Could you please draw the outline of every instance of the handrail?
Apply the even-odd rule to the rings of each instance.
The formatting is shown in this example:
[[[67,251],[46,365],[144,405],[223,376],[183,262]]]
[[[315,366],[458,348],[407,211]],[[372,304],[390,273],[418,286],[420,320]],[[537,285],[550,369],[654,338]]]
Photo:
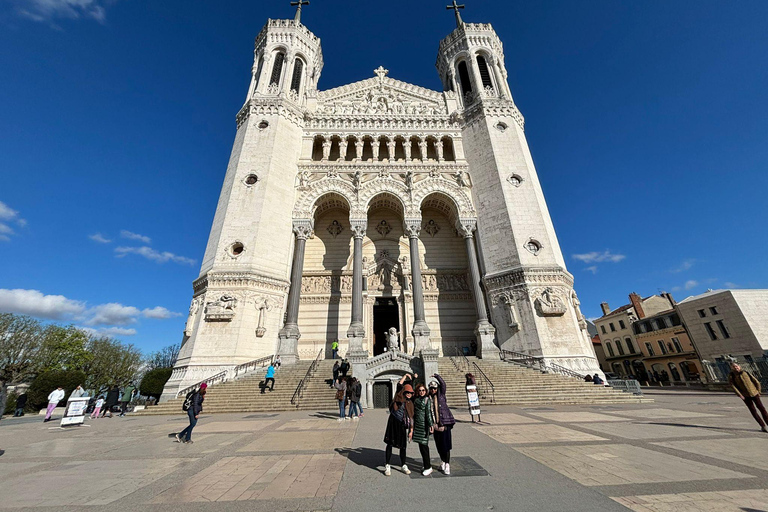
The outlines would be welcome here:
[[[210,385],[220,381],[222,382],[226,380],[227,371],[225,370],[205,379],[197,383],[187,387],[177,392],[176,397],[177,398],[182,395],[186,396],[187,392],[193,391],[197,389],[204,383]]]
[[[249,371],[254,368],[268,366],[264,363],[272,363],[275,355],[270,355],[244,363],[234,367],[234,372],[235,378],[241,372],[245,372]]]
[[[469,368],[469,360],[463,352],[460,347],[456,346],[455,345],[454,350],[456,355],[455,356],[460,362],[454,361],[456,360],[451,359],[455,366],[458,371],[462,371],[466,372]],[[461,364],[465,365],[464,366],[464,370],[461,369]]]
[[[495,389],[494,385],[490,379],[474,360],[471,364],[474,368],[479,376],[481,376],[484,382],[490,386],[491,396],[491,403],[495,403]]]
[[[291,399],[291,404],[296,406],[298,408],[300,400],[303,394],[304,389],[309,379],[312,375],[316,367],[319,362],[320,358],[324,351],[324,349],[320,349],[317,356],[310,366],[305,375],[299,383]]]
[[[569,377],[584,379],[584,375],[563,366],[551,362],[547,362],[545,358],[502,349],[499,354],[502,361],[508,361],[519,364],[548,373],[555,373]]]

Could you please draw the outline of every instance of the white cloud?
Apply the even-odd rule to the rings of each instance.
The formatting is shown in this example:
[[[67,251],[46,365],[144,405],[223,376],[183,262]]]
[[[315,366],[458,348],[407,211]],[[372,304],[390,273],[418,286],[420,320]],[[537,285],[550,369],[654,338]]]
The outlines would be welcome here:
[[[62,18],[71,19],[90,18],[103,23],[105,21],[106,13],[104,5],[108,3],[108,0],[11,0],[16,6],[17,14],[38,22],[50,22],[55,19]]]
[[[592,272],[594,274],[596,274],[598,272],[598,268],[596,265],[592,265],[594,266],[586,267],[584,270]]]
[[[60,295],[45,295],[37,290],[15,289],[0,289],[0,311],[23,314],[51,320],[63,320],[83,313],[87,309],[85,303],[67,298]]]
[[[169,319],[169,318],[182,316],[182,314],[177,312],[173,312],[161,306],[158,306],[153,308],[147,308],[142,311],[142,315],[147,318],[160,319]]]
[[[573,258],[586,263],[596,263],[607,262],[618,263],[627,257],[622,254],[613,254],[608,250],[601,252],[593,252],[582,254],[574,254]]]
[[[93,307],[88,312],[88,317],[85,323],[90,326],[99,325],[126,325],[134,323],[137,321],[136,317],[140,315],[141,311],[137,308],[132,306],[127,306],[117,303],[108,303]]]
[[[723,283],[725,287],[730,289],[737,288],[742,288],[742,286],[736,283],[728,281],[727,281]]]
[[[14,210],[4,203],[5,202],[0,201],[0,241],[10,241],[10,236],[16,233],[15,232],[10,224],[14,223],[21,227],[26,227],[27,221],[19,217],[18,211]]]
[[[699,282],[695,280],[689,280],[685,282],[684,287],[685,290],[690,290],[698,286]]]
[[[112,242],[112,240],[108,239],[101,235],[101,233],[96,233],[94,234],[89,236],[90,239],[96,242],[104,244],[107,244]]]
[[[140,247],[129,247],[122,246],[114,248],[118,258],[119,257],[123,257],[128,254],[136,254],[142,256],[147,259],[155,261],[159,263],[163,263],[171,261],[176,263],[194,265],[196,261],[193,259],[177,255],[167,251],[161,252],[146,246]]]
[[[139,241],[145,244],[151,244],[151,238],[140,234],[135,233],[125,230],[121,230],[120,235],[122,238]]]
[[[136,329],[130,328],[113,327],[101,328],[96,329],[88,327],[79,327],[92,335],[101,336],[107,336],[111,337],[124,336],[132,336],[137,333]]]
[[[674,273],[678,273],[686,271],[691,269],[694,265],[696,261],[695,259],[687,259],[682,262],[679,266],[675,268],[670,270],[670,272]]]

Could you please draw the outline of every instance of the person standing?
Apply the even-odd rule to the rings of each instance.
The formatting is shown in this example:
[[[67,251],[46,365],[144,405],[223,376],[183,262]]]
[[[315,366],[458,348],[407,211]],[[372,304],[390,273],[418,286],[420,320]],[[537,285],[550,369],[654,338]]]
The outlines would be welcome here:
[[[48,403],[45,417],[44,422],[50,421],[53,412],[59,403],[65,396],[65,392],[60,385],[56,390],[52,391],[48,396]]]
[[[121,404],[121,412],[119,416],[121,417],[125,416],[128,405],[130,402],[136,389],[134,385],[130,384],[123,389],[122,396],[120,400]]]
[[[104,403],[104,399],[103,396],[99,396],[95,403],[93,412],[91,413],[90,418],[93,419],[98,419],[101,409]]]
[[[455,424],[455,420],[448,406],[446,397],[447,387],[445,382],[439,374],[432,375],[437,380],[431,382],[429,386],[430,396],[433,402],[434,417],[436,421],[436,425],[434,429],[434,436],[435,442],[441,461],[441,471],[446,475],[450,475],[450,452],[452,449],[452,429]]]
[[[414,442],[418,444],[423,463],[423,468],[422,475],[427,476],[432,473],[431,461],[428,442],[433,426],[433,418],[432,401],[428,395],[426,387],[421,383],[416,386],[416,397],[413,401],[414,406],[413,427],[413,433],[412,438]]]
[[[342,359],[342,361],[339,367],[339,372],[342,378],[346,378],[349,370],[350,366],[349,362],[345,359]]]
[[[273,364],[277,370],[281,365],[281,359],[279,354],[277,354]]]
[[[179,433],[175,435],[175,442],[181,442],[189,444],[194,443],[191,439],[191,434],[203,409],[202,405],[205,397],[207,387],[207,383],[202,383],[199,390],[193,394],[187,411],[189,419],[189,425]]]
[[[362,414],[359,402],[362,388],[361,384],[355,377],[349,377],[347,380],[349,404],[349,411],[348,416],[352,419],[359,419]]]
[[[331,387],[334,387],[335,384],[338,379],[339,374],[340,362],[336,360],[333,366],[332,371],[333,379],[332,377]]]
[[[267,387],[271,380],[270,392],[274,390],[275,380],[274,375],[275,377],[275,368],[274,364],[270,364],[266,372],[264,384],[260,394],[264,394]]]
[[[760,398],[761,390],[761,385],[760,381],[747,371],[742,369],[738,363],[731,362],[731,371],[728,380],[734,391],[745,403],[754,418],[760,426],[762,432],[768,432],[766,425],[768,422],[768,414]]]
[[[339,377],[334,384],[334,388],[336,389],[336,399],[339,403],[339,417],[338,421],[342,421],[348,419],[345,414],[345,403],[347,395],[347,384],[344,378]]]
[[[411,473],[406,463],[407,445],[413,435],[412,425],[413,427],[414,407],[412,400],[414,390],[410,383],[405,382],[412,380],[411,374],[405,374],[398,383],[395,396],[389,408],[389,414],[384,437],[384,441],[386,445],[385,456],[385,466],[384,475],[391,476],[391,469],[390,465],[393,448],[398,448],[403,473],[407,474]]]
[[[338,340],[334,340],[331,345],[332,355],[332,359],[336,359],[338,354],[338,349],[339,345]],[[335,383],[335,378],[334,381]]]
[[[119,389],[117,385],[115,385],[107,392],[106,401],[105,399],[104,409],[102,413],[102,417],[112,417],[112,409],[118,404],[119,400]]]
[[[23,393],[17,397],[16,401],[16,405],[14,415],[14,417],[20,417],[24,416],[24,409],[26,405],[27,399],[27,393]]]
[[[70,398],[78,398],[84,396],[85,392],[81,385],[78,385],[72,392],[70,396]]]

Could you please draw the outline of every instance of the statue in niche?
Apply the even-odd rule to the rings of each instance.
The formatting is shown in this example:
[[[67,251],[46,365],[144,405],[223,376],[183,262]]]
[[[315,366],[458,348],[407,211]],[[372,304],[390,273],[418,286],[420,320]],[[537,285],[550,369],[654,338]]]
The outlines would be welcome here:
[[[259,311],[258,325],[256,331],[256,337],[263,337],[266,332],[266,330],[264,326],[265,322],[266,312],[271,310],[272,306],[270,302],[267,298],[261,298],[257,301],[256,306]]]
[[[468,185],[464,177],[464,172],[461,170],[457,170],[454,174],[454,176],[459,187],[467,187]]]
[[[388,262],[385,261],[380,265],[378,275],[379,279],[379,283],[378,289],[382,290],[385,288],[391,288],[392,286],[391,280],[392,276],[392,269]]]
[[[400,350],[401,348],[399,333],[395,327],[390,327],[385,334],[387,342],[387,349],[390,351],[396,350]]]
[[[586,331],[587,329],[587,323],[585,318],[580,309],[580,302],[574,290],[571,290],[571,301],[577,316],[578,323],[581,330]]]
[[[185,325],[184,334],[187,336],[191,336],[194,320],[197,312],[198,312],[200,304],[198,299],[193,299],[190,306],[188,318]]]

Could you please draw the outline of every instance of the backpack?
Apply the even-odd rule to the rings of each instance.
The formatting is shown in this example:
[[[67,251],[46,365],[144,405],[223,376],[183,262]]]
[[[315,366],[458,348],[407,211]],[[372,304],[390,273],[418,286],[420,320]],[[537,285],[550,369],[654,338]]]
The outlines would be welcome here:
[[[194,400],[194,396],[198,393],[195,390],[188,392],[183,403],[182,408],[183,411],[188,411],[192,408]]]

